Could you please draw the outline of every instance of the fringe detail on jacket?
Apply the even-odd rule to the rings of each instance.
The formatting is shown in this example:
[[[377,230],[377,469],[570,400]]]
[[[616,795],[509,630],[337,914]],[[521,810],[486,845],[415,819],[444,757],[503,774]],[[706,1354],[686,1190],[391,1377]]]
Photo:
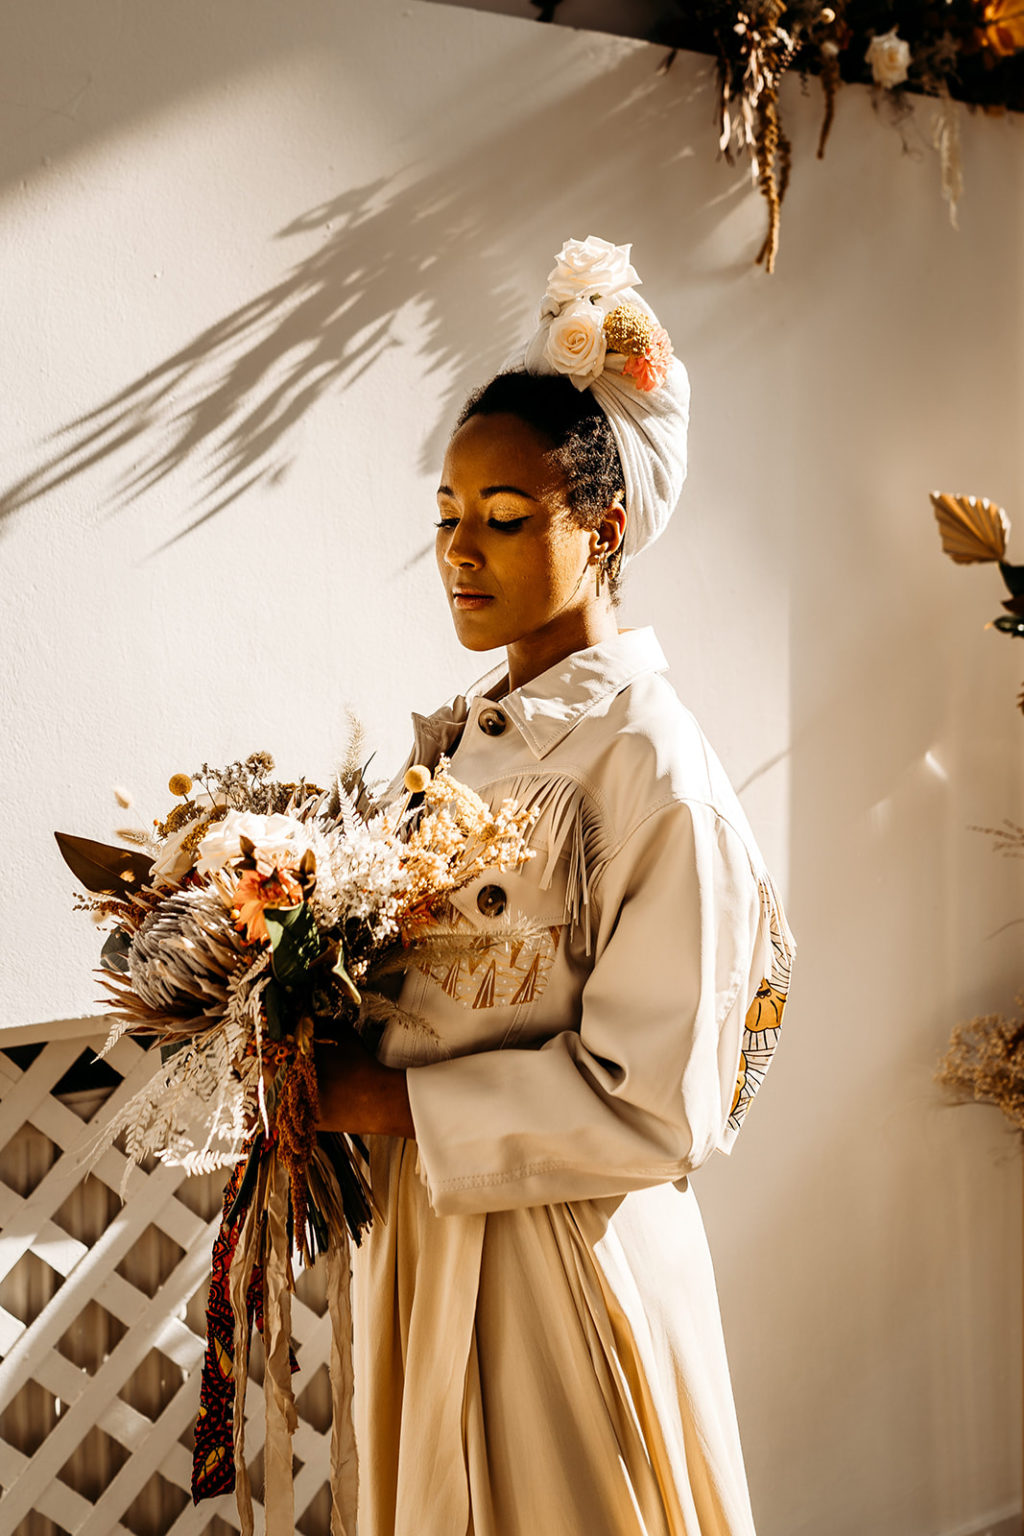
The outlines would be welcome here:
[[[540,887],[549,890],[560,859],[567,854],[565,922],[571,926],[582,925],[586,950],[589,955],[591,947],[590,889],[606,852],[599,819],[589,796],[579,782],[570,776],[541,772],[514,775],[483,786],[479,791],[496,806],[504,799],[514,799],[520,808],[536,809],[537,814],[530,840],[542,865]]]

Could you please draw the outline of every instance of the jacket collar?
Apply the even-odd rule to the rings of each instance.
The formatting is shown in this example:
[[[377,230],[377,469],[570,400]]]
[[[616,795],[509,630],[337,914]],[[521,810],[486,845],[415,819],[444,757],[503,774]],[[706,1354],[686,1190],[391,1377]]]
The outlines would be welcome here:
[[[413,715],[417,747],[423,761],[436,762],[438,754],[450,750],[469,717],[485,699],[500,699],[501,707],[519,731],[534,756],[540,760],[556,747],[587,713],[642,675],[666,670],[668,663],[651,626],[621,631],[614,637],[573,653],[516,690],[504,693],[508,673],[504,662],[493,668],[468,689],[430,716]]]

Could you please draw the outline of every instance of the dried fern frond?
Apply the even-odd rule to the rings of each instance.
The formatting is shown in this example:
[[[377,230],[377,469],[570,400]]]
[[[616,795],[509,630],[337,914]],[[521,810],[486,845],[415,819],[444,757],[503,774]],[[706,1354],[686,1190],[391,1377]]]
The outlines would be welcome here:
[[[438,1033],[426,1019],[401,1007],[391,999],[383,994],[365,990],[361,996],[360,1013],[356,1024],[357,1030],[363,1023],[394,1023],[411,1031],[423,1033],[436,1040],[440,1039]]]

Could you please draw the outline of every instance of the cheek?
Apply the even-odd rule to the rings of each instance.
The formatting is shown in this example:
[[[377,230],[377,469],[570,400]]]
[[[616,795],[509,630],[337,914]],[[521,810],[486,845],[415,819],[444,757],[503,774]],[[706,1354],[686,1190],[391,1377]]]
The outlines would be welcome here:
[[[566,558],[559,541],[546,534],[516,548],[503,551],[503,586],[510,595],[514,595],[519,606],[533,608],[547,606],[560,589],[564,579],[563,574]]]
[[[564,600],[578,584],[586,558],[586,535],[574,527],[570,529],[562,528],[552,535],[547,553],[548,588],[551,594]]]

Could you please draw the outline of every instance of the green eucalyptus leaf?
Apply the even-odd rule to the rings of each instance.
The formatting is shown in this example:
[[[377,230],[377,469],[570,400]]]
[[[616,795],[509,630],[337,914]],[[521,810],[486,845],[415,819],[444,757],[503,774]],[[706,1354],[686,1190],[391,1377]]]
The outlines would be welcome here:
[[[289,908],[277,909],[265,908],[263,913],[269,937],[272,955],[271,965],[274,977],[284,985],[293,985],[302,978],[305,972],[318,956],[320,951],[320,938],[307,904],[305,902]]]

